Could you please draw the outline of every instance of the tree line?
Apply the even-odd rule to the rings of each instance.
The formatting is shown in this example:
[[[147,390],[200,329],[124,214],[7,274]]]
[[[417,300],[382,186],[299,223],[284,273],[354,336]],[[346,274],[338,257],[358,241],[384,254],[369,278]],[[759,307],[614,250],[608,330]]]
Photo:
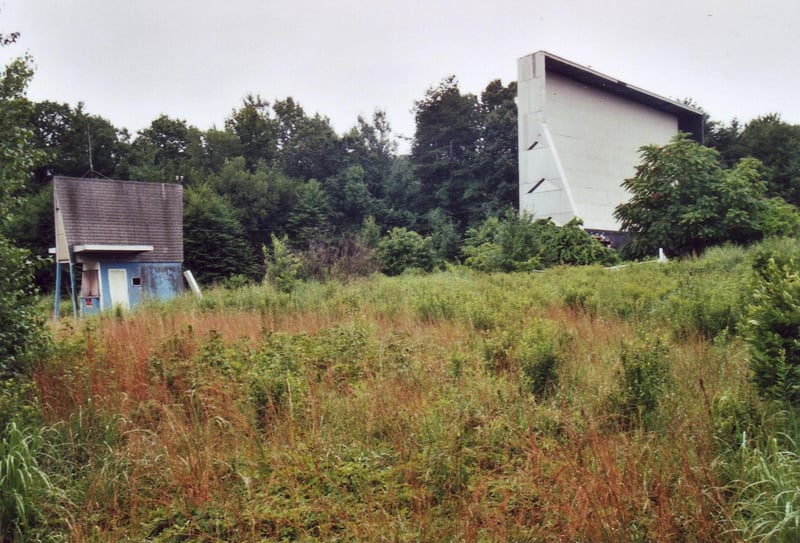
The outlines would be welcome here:
[[[373,249],[394,230],[399,238],[411,231],[428,241],[421,262],[484,261],[508,241],[497,240],[487,249],[486,232],[497,230],[491,221],[512,221],[507,211],[518,209],[518,188],[516,82],[491,81],[479,95],[462,91],[454,75],[429,88],[414,105],[415,131],[408,154],[402,154],[385,113],[377,110],[371,118],[357,117],[353,127],[339,135],[325,115],[307,113],[293,97],[268,101],[256,94],[247,95],[225,120],[223,127],[204,130],[164,114],[133,135],[100,116],[88,112],[83,103],[27,102],[16,122],[31,132],[37,159],[31,163],[32,176],[25,185],[20,210],[3,225],[7,237],[38,255],[45,255],[54,238],[50,181],[53,175],[86,176],[178,183],[184,185],[185,264],[205,283],[240,277],[260,280],[265,268],[263,249],[271,250],[276,239],[321,261],[352,253],[359,244]],[[716,150],[710,160],[722,168],[732,168],[745,156],[760,160],[755,168],[761,187],[752,197],[778,197],[789,206],[800,205],[800,128],[771,113],[746,123],[706,121],[706,147]],[[501,269],[525,269],[530,258],[551,261],[529,251],[520,262],[505,254],[488,259],[505,263]],[[628,255],[641,257],[662,241],[639,242]],[[644,232],[634,220],[622,221],[635,236]],[[40,272],[39,286],[50,288],[49,271]],[[677,250],[695,247],[691,240]],[[718,190],[701,184],[697,190]],[[713,237],[714,242],[724,240],[725,234]],[[504,223],[505,231],[517,227]]]
[[[227,117],[223,127],[204,130],[164,114],[134,135],[78,105],[45,101],[26,104],[26,117],[19,122],[32,132],[37,151],[42,153],[25,188],[24,209],[6,226],[8,235],[41,256],[53,242],[51,181],[53,175],[86,176],[178,183],[185,187],[185,244],[187,264],[204,280],[213,281],[236,275],[257,278],[262,271],[261,249],[273,236],[286,237],[296,250],[320,243],[340,244],[360,231],[369,217],[383,233],[400,227],[427,236],[436,232],[449,238],[444,257],[455,257],[459,238],[482,220],[516,206],[517,181],[515,83],[504,85],[498,80],[490,82],[480,96],[461,91],[456,77],[447,77],[415,103],[416,130],[410,154],[398,154],[398,142],[383,111],[375,111],[371,118],[358,117],[353,127],[339,135],[325,115],[309,113],[291,97],[268,102],[258,95],[247,95]]]

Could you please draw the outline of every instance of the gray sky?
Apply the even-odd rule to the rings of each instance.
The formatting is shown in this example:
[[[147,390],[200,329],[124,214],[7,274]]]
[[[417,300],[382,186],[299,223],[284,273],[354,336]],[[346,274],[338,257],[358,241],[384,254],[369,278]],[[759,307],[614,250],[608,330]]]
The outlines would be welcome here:
[[[224,120],[249,92],[271,101],[291,96],[309,113],[326,115],[340,134],[355,125],[358,114],[369,117],[377,107],[386,111],[395,134],[414,135],[413,107],[428,89],[452,73],[459,79],[461,91],[479,94],[492,79],[500,78],[504,84],[516,78],[516,60],[541,49],[674,100],[691,97],[715,119],[727,122],[736,117],[743,121],[774,111],[789,123],[800,124],[800,36],[800,0],[608,0],[456,0],[336,0],[0,0],[0,33],[21,32],[19,43],[0,49],[0,63],[30,51],[37,69],[28,94],[31,99],[85,104],[85,109],[135,133],[163,113],[204,129],[223,126]]]

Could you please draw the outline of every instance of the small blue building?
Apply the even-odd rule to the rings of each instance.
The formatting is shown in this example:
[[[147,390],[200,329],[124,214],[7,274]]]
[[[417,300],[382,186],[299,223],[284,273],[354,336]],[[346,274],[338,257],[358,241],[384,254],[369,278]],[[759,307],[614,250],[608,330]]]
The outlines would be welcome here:
[[[54,205],[56,240],[57,298],[60,293],[61,272],[64,264],[69,265],[73,305],[80,309],[81,314],[90,314],[117,307],[128,310],[147,298],[168,299],[183,291],[182,263],[183,259],[182,188],[179,184],[64,177],[56,176],[54,180]],[[80,278],[79,294],[76,302],[74,284],[76,276]]]

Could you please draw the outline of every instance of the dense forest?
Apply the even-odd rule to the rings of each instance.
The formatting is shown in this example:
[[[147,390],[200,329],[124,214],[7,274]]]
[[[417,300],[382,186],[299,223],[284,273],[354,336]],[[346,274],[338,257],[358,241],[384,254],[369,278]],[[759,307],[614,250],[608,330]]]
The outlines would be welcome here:
[[[415,105],[417,126],[410,156],[400,155],[385,113],[377,110],[371,119],[357,118],[351,130],[337,135],[326,116],[308,113],[291,97],[268,102],[257,95],[248,95],[230,114],[223,127],[202,130],[164,114],[134,136],[101,117],[87,112],[83,106],[48,102],[28,103],[26,125],[34,132],[36,147],[44,153],[27,188],[26,210],[10,225],[11,237],[38,254],[45,254],[53,239],[50,182],[53,175],[86,176],[182,183],[185,188],[185,240],[187,265],[205,280],[212,281],[236,275],[259,279],[261,246],[286,235],[296,250],[331,243],[339,245],[359,232],[369,218],[383,233],[399,227],[423,234],[456,238],[488,216],[496,216],[515,203],[517,187],[515,85],[492,81],[479,97],[462,92],[452,76],[430,90]],[[440,249],[455,257],[453,239],[443,239]]]

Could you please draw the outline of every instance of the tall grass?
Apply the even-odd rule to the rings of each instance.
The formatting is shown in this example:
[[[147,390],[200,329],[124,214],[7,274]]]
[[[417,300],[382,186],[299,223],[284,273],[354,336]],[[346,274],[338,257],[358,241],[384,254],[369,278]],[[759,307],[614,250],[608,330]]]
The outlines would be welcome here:
[[[430,275],[374,276],[345,283],[299,283],[286,293],[267,285],[209,291],[202,300],[186,299],[149,307],[119,319],[104,316],[56,331],[56,355],[34,375],[51,452],[43,465],[51,481],[63,491],[48,510],[59,510],[62,520],[46,519],[48,529],[71,541],[334,541],[734,541],[758,535],[734,524],[752,514],[742,505],[760,493],[773,497],[782,490],[733,485],[754,463],[724,453],[742,428],[757,428],[748,418],[761,407],[749,388],[746,353],[734,324],[747,290],[714,290],[715,310],[697,293],[721,280],[743,285],[741,255],[729,248],[705,260],[639,265],[621,269],[561,268],[543,273],[485,275],[458,268]],[[795,465],[790,454],[778,462],[788,469]],[[775,472],[774,453],[766,464]]]
[[[51,488],[49,477],[38,465],[35,449],[40,438],[37,433],[17,426],[16,422],[9,422],[0,438],[0,535],[4,541],[21,541],[25,539],[26,532],[36,525],[42,516],[43,511],[40,505]]]
[[[800,540],[800,457],[797,443],[789,435],[769,438],[763,447],[754,447],[744,439],[738,452],[740,464],[743,468],[742,478],[738,483],[735,512],[738,521],[737,531],[746,541],[793,542]]]

